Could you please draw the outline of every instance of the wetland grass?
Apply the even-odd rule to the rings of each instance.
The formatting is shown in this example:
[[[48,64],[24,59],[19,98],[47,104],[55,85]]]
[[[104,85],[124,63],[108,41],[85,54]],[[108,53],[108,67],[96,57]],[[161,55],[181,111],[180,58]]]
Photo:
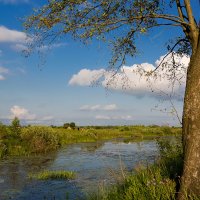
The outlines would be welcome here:
[[[46,170],[39,173],[35,174],[30,173],[28,177],[32,179],[43,180],[53,179],[54,180],[60,179],[64,179],[68,180],[75,179],[76,175],[75,172],[69,171],[59,170],[61,171],[52,171]]]

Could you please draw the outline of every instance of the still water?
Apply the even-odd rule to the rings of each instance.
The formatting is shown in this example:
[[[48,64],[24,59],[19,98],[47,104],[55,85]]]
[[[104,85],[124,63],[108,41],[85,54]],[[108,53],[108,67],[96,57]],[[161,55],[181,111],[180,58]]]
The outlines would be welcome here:
[[[84,143],[68,145],[65,147],[55,152],[44,155],[25,157],[27,158],[16,158],[0,161],[0,200],[14,199],[17,200],[42,200],[44,199],[49,200],[79,199],[83,198],[89,192],[94,191],[101,185],[109,185],[117,181],[118,178],[122,176],[125,171],[130,171],[140,163],[152,163],[158,155],[158,151],[156,142],[152,140],[150,141],[134,142],[124,143],[123,140],[113,140],[111,141],[92,143]],[[32,180],[28,178],[28,173],[36,173],[45,170],[66,170],[75,171],[77,175],[76,179],[71,181],[61,180],[52,180],[44,181]]]

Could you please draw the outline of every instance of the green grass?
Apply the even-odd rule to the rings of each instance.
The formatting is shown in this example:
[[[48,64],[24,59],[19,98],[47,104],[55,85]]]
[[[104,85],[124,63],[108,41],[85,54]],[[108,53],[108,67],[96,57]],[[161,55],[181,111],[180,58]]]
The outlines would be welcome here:
[[[76,175],[74,172],[70,171],[66,171],[62,170],[64,171],[43,171],[39,173],[35,174],[29,174],[29,178],[34,179],[42,180],[53,179],[67,179],[65,180],[73,179],[77,176]]]
[[[90,195],[89,195],[88,199],[93,200],[148,200],[174,200],[175,196],[176,188],[175,189],[176,184],[172,179],[171,181],[168,177],[164,177],[162,174],[162,170],[158,167],[154,166],[146,169],[140,169],[135,173],[137,174],[131,174],[127,176],[126,177],[123,183],[119,184],[116,185],[109,188],[100,188],[98,193]]]
[[[93,200],[155,200],[175,200],[177,196],[177,192],[179,188],[180,176],[182,172],[183,160],[183,154],[182,149],[181,138],[180,136],[173,139],[167,138],[158,140],[158,145],[160,152],[160,157],[154,165],[145,167],[141,166],[137,167],[133,172],[128,173],[123,181],[114,185],[110,187],[103,187],[99,188],[98,192],[94,194],[89,194],[88,199]]]
[[[116,138],[124,138],[125,142],[136,141],[146,139],[152,139],[165,135],[177,135],[181,133],[181,129],[179,128],[152,126],[129,126],[89,127],[83,127],[79,129],[70,130],[60,127],[53,127],[55,128],[44,126],[35,126],[21,127],[18,134],[14,133],[11,127],[0,124],[0,159],[9,156],[26,156],[32,154],[47,153],[45,152],[53,151],[67,144],[87,142],[94,142],[102,140],[106,140]]]

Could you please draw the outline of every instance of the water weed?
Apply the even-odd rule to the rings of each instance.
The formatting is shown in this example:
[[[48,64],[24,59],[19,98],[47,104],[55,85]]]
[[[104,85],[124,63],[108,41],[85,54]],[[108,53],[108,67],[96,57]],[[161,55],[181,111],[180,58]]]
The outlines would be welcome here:
[[[64,171],[43,171],[37,174],[29,174],[29,178],[34,179],[43,180],[52,179],[56,180],[54,179],[65,179],[69,180],[70,179],[74,179],[76,176],[75,172],[70,171],[66,171],[62,170]]]

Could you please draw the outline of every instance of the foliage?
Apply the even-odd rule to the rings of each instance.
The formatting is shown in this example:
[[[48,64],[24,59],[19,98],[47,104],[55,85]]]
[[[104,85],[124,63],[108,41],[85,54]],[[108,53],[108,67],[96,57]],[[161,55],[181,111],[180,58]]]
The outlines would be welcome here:
[[[70,171],[43,171],[37,174],[29,174],[29,178],[32,178],[40,180],[55,179],[65,179],[69,180],[70,179],[74,179],[76,175],[74,172]]]
[[[19,136],[21,132],[21,128],[20,121],[17,117],[15,117],[12,122],[11,125],[12,134],[15,136]]]
[[[145,139],[154,139],[155,137],[159,137],[163,135],[175,135],[180,134],[181,130],[180,128],[173,127],[168,127],[169,131],[165,132],[165,127],[161,127],[155,126],[156,127],[138,125],[121,127],[120,126],[104,127],[86,127],[78,129],[73,129],[69,130],[62,127],[33,126],[21,127],[20,130],[20,135],[13,135],[11,130],[9,126],[0,125],[0,130],[3,130],[0,135],[2,135],[0,141],[0,145],[1,157],[4,157],[8,155],[11,156],[28,155],[32,153],[44,153],[59,148],[59,147],[67,144],[83,142],[92,142],[109,139],[116,138],[123,138],[127,141],[133,141]]]
[[[137,167],[131,174],[128,174],[123,182],[113,186],[110,188],[100,188],[97,194],[90,195],[89,199],[120,200],[131,200],[135,199],[148,200],[160,199],[165,200],[171,200],[176,199],[180,180],[179,179],[182,172],[183,162],[182,141],[181,143],[180,137],[167,137],[167,136],[162,139],[158,139],[158,145],[160,152],[160,159],[153,165],[146,168],[142,166]]]
[[[176,191],[175,186],[175,182],[169,179],[169,178],[162,175],[162,171],[159,167],[155,166],[145,169],[138,169],[138,171],[134,174],[128,175],[125,179],[123,183],[119,184],[107,189],[105,188],[101,188],[101,190],[95,196],[94,194],[89,197],[89,199],[93,199],[114,200],[134,200],[132,199],[141,200],[171,200],[175,199],[175,193]]]
[[[40,9],[36,10],[34,14],[28,18],[25,24],[26,30],[33,34],[35,33],[37,42],[35,46],[37,49],[46,43],[50,43],[59,37],[69,33],[75,38],[84,41],[94,38],[103,39],[109,33],[113,50],[112,48],[113,55],[111,62],[112,66],[117,66],[112,72],[116,75],[116,71],[124,64],[127,56],[133,57],[137,52],[136,41],[138,34],[144,34],[153,28],[157,28],[165,26],[178,27],[182,29],[182,34],[177,30],[178,34],[172,47],[168,46],[168,53],[157,67],[151,71],[142,73],[148,77],[153,74],[157,77],[156,70],[160,67],[166,71],[167,77],[172,84],[172,90],[175,82],[180,83],[180,79],[177,75],[180,66],[176,64],[174,56],[172,55],[173,65],[168,67],[167,61],[163,62],[170,53],[173,55],[175,51],[178,55],[190,54],[191,60],[187,71],[186,86],[183,115],[183,133],[185,161],[180,198],[184,190],[195,191],[200,195],[199,183],[198,176],[195,180],[191,178],[200,173],[199,153],[200,155],[199,138],[199,122],[200,118],[199,93],[200,88],[199,83],[200,75],[199,71],[200,51],[200,31],[199,16],[195,16],[195,12],[192,11],[190,0],[134,0],[118,0],[114,1],[106,0],[93,0],[89,1],[81,0],[76,1],[72,0],[49,0],[47,4]],[[29,50],[33,48],[32,44]]]
[[[6,125],[3,125],[0,121],[0,140],[3,139],[5,139],[8,135],[8,131]]]
[[[184,11],[179,0],[177,1],[164,1],[154,0],[150,1],[146,0],[141,1],[119,0],[114,1],[98,0],[100,1],[92,0],[90,2],[83,0],[76,1],[70,0],[50,0],[48,4],[34,11],[33,15],[29,16],[24,23],[25,29],[36,36],[36,42],[31,44],[30,47],[41,45],[49,44],[56,39],[68,33],[72,35],[76,39],[86,42],[94,37],[104,41],[111,40],[110,44],[112,44],[113,55],[111,63],[115,65],[118,60],[122,64],[124,64],[126,56],[134,56],[137,52],[135,41],[137,38],[138,34],[145,34],[152,29],[164,26],[181,26],[186,36],[179,35],[175,47],[179,46],[178,50],[179,54],[191,52],[191,39],[189,33],[192,19],[188,19],[184,14],[183,16]],[[179,16],[173,15],[167,12],[172,6],[178,6]],[[169,50],[173,51],[175,49],[168,47]]]
[[[76,127],[76,124],[73,122],[69,123],[64,123],[63,128],[69,128],[69,127],[73,129]]]
[[[37,126],[30,126],[32,127],[24,128],[22,131],[21,135],[21,139],[31,146],[30,147],[31,152],[39,153],[40,152],[46,152],[50,150],[54,150],[58,148],[59,146],[59,140],[58,136],[53,128],[49,127]]]
[[[5,144],[0,141],[0,159],[4,157],[6,154],[7,148]]]
[[[176,180],[177,184],[181,183],[180,182],[180,176],[182,175],[183,159],[183,147],[182,143],[181,136],[177,136],[172,138],[173,137],[159,138],[161,139],[157,140],[158,146],[160,153],[161,161],[160,159],[160,164],[162,164],[167,168],[168,176],[172,179]]]

